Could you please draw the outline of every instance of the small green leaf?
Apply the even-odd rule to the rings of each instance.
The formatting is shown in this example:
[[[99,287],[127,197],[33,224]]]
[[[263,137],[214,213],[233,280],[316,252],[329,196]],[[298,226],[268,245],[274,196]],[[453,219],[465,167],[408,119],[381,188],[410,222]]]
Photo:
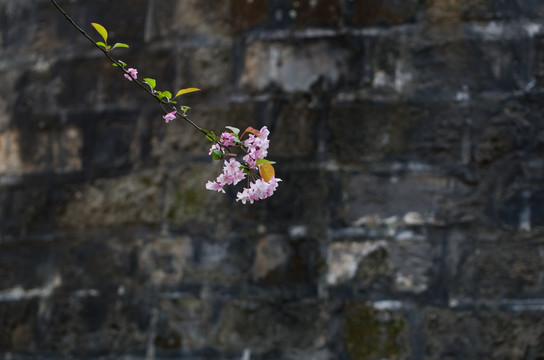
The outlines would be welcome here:
[[[181,106],[181,110],[182,110],[184,115],[185,115],[187,111],[191,109],[189,106]]]
[[[178,91],[174,97],[175,98],[181,95],[197,91],[200,91],[200,89],[196,88],[186,88]]]
[[[91,23],[91,24],[102,37],[103,38],[105,43],[107,43],[108,33],[106,29],[101,25],[97,23]]]
[[[123,68],[127,65],[127,64],[121,60],[117,60],[117,63],[121,64]],[[120,66],[118,64],[114,63],[111,65],[118,67],[116,66]]]
[[[212,131],[209,131],[205,129],[202,129],[202,130],[205,134],[207,139],[213,142],[218,142],[220,138]],[[183,111],[187,111],[183,108],[191,109],[189,107],[184,106],[181,108]]]
[[[230,130],[236,135],[238,135],[240,131],[241,130],[235,127],[230,126],[226,126],[224,127]]]
[[[240,163],[239,169],[243,169],[244,171],[244,173],[248,174],[250,173],[250,169],[248,165],[245,163]]]
[[[104,48],[107,48],[106,44],[103,42],[96,42],[96,45]]]
[[[164,91],[163,94],[163,96],[167,97],[168,99],[172,98],[172,93],[168,91]]]
[[[257,159],[256,162],[256,164],[266,164],[271,165],[276,163],[276,162],[265,159]]]
[[[117,43],[112,46],[112,49],[119,48],[129,48],[129,45],[128,45],[124,43]]]
[[[154,89],[156,85],[156,80],[151,78],[144,78],[143,81],[149,85],[152,89]]]
[[[223,151],[219,150],[220,149],[216,149],[212,151],[212,156],[214,160],[220,160],[224,154]]]

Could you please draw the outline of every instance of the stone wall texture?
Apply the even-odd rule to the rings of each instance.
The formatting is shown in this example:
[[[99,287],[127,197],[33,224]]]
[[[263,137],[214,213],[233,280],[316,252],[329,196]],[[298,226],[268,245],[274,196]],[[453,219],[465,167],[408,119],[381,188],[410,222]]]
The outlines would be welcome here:
[[[45,0],[0,0],[0,359],[39,359],[344,360],[379,359],[544,359],[544,0],[59,0],[60,5],[93,36],[92,21],[108,27],[112,41],[128,42],[132,48],[119,50],[116,55],[168,90],[194,86],[204,91],[183,96],[192,120],[219,133],[226,126],[271,128],[270,158],[277,161],[276,172],[284,181],[271,199],[249,206],[235,201],[235,189],[224,195],[205,190],[204,183],[218,175],[219,167],[208,155],[208,142],[183,121],[165,124],[159,104],[127,80]]]

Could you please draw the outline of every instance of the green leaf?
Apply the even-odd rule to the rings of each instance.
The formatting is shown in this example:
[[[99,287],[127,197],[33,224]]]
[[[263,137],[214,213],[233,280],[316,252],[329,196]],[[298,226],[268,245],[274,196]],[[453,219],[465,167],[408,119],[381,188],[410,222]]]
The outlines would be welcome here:
[[[193,92],[200,91],[200,89],[196,88],[186,88],[178,91],[174,97],[175,98],[181,95]]]
[[[220,138],[220,137],[216,135],[213,131],[209,131],[205,129],[201,129],[205,134],[207,139],[213,142],[219,142]],[[183,110],[185,111],[184,108],[188,108],[189,107],[183,106],[182,109]]]
[[[97,23],[91,23],[91,24],[102,37],[103,38],[105,43],[107,43],[108,33],[106,29],[101,25]]]
[[[104,48],[107,48],[106,44],[103,42],[96,42],[96,45]]]
[[[223,151],[216,149],[214,151],[213,149],[212,156],[214,160],[220,160],[224,154]]]
[[[271,165],[276,163],[276,162],[265,159],[257,159],[256,162],[256,164],[266,164]]]
[[[121,60],[117,60],[118,63],[122,65],[123,69],[127,64]],[[111,65],[118,67],[116,66],[120,66],[118,64],[114,63]]]
[[[172,98],[172,93],[168,91],[165,91],[161,94],[164,94],[162,95],[170,99]]]
[[[236,135],[238,135],[240,131],[241,130],[235,127],[230,126],[226,126],[224,127],[230,130]]]
[[[181,111],[182,109],[184,116],[186,112],[191,109],[189,106],[181,106]]]
[[[143,81],[149,85],[152,89],[154,89],[156,85],[156,80],[151,78],[144,78]]]
[[[213,142],[214,141],[213,138],[212,133],[206,129],[202,128],[202,130],[205,134],[205,135],[208,140]],[[185,110],[183,108],[185,107],[182,107],[181,110]]]
[[[117,43],[112,46],[112,49],[119,48],[129,48],[129,45],[128,45],[124,43]]]

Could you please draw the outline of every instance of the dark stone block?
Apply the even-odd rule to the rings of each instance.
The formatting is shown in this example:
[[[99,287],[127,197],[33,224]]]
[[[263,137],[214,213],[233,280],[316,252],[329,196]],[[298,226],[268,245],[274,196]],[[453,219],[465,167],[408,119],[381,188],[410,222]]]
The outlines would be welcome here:
[[[540,261],[540,247],[536,247],[529,241],[523,240],[522,235],[513,235],[507,236],[492,230],[486,232],[482,230],[474,234],[466,235],[466,240],[451,245],[451,249],[456,252],[451,256],[451,273],[452,279],[449,285],[451,297],[459,301],[466,299],[523,299],[537,297],[541,297],[544,292],[544,284],[542,280],[544,268]]]
[[[523,358],[529,355],[537,359],[543,355],[540,342],[544,330],[541,319],[535,321],[534,315],[527,313],[517,313],[480,311],[456,312],[450,309],[428,308],[423,313],[422,319],[428,341],[426,342],[425,349],[426,359],[445,359],[492,358],[496,359]],[[504,331],[504,327],[508,327],[509,331]]]
[[[407,330],[407,325],[402,316],[390,311],[380,311],[372,307],[372,305],[361,302],[351,301],[346,305],[345,312],[344,338],[346,349],[352,359],[387,358],[398,358],[404,356],[409,352],[409,347],[406,334]]]
[[[6,239],[13,238],[21,238],[44,235],[49,235],[53,230],[53,214],[51,210],[54,206],[55,202],[55,193],[52,187],[42,186],[36,187],[8,188],[0,191],[0,221],[0,236]]]
[[[289,17],[294,18],[295,26],[300,27],[337,26],[341,24],[343,19],[342,14],[342,2],[338,0],[331,1],[291,0],[290,3],[290,8],[287,14]]]
[[[0,347],[2,351],[11,352],[25,352],[36,351],[37,344],[37,340],[35,336],[35,331],[37,324],[39,309],[39,302],[33,299],[31,300],[0,302]]]
[[[356,26],[385,25],[390,26],[397,25],[414,21],[421,6],[418,1],[414,0],[406,1],[390,0],[386,1],[372,0],[356,0],[347,2],[348,20],[351,20],[352,24]]]
[[[245,31],[259,25],[266,23],[269,17],[270,9],[270,2],[263,0],[248,1],[244,0],[231,0],[232,14],[232,26],[235,31]]]
[[[84,167],[89,170],[106,168],[116,166],[125,166],[129,163],[131,145],[135,138],[137,122],[137,116],[135,110],[113,110],[115,111],[79,113],[79,112],[70,113],[66,121],[69,124],[74,124],[81,129],[83,136],[83,145],[81,151],[81,156]]]
[[[342,163],[363,163],[372,161],[396,158],[405,158],[413,145],[412,136],[416,135],[415,131],[426,116],[426,109],[402,102],[397,103],[365,101],[341,104],[331,107],[328,120],[329,144],[328,148],[330,157]]]

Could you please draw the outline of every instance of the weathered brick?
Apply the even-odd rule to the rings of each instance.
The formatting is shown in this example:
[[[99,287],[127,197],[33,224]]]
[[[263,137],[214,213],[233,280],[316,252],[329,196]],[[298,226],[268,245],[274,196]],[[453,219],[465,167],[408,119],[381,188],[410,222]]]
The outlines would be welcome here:
[[[38,315],[39,302],[35,300],[29,300],[18,302],[6,302],[0,303],[0,316],[3,320],[4,325],[0,331],[0,347],[5,351],[12,351],[17,352],[32,351],[36,351],[36,339],[31,330],[35,329]]]
[[[216,46],[198,47],[194,49],[183,49],[179,60],[177,60],[178,64],[178,73],[176,81],[180,86],[180,88],[189,87],[196,87],[201,89],[206,92],[211,92],[232,83],[234,74],[234,65],[232,55],[231,43],[221,46]],[[191,98],[187,95],[178,99],[178,101],[187,101],[195,98],[194,94]],[[208,75],[204,77],[200,76],[204,73]]]
[[[6,131],[1,133],[0,134],[0,173],[16,174],[21,172],[23,167],[22,162],[20,155],[19,142],[19,133],[15,131]]]
[[[457,312],[450,309],[428,308],[423,311],[422,320],[428,341],[425,346],[425,359],[441,359],[445,357],[464,358],[482,358],[505,359],[513,357],[522,357],[528,354],[538,357],[544,353],[541,344],[544,323],[539,319],[535,321],[534,314],[529,313],[495,312],[482,310],[476,311]],[[503,330],[507,327],[508,331]]]
[[[394,103],[367,101],[340,103],[330,108],[330,116],[328,120],[329,142],[328,151],[331,158],[341,162],[361,162],[405,156],[409,153],[413,145],[412,136],[416,135],[415,131],[424,119],[426,110],[404,102]]]
[[[524,2],[516,3],[499,0],[472,0],[468,1],[450,0],[433,0],[427,4],[426,17],[432,22],[439,24],[450,22],[469,21],[479,20],[480,21],[506,19],[513,19],[521,17],[527,17],[532,18],[543,16],[543,11],[541,2]]]
[[[47,305],[49,318],[43,320],[47,325],[36,334],[36,340],[39,344],[36,351],[44,353],[63,353],[75,358],[82,358],[88,356],[100,356],[105,353],[111,354],[116,357],[131,356],[142,356],[145,352],[145,347],[150,319],[150,312],[141,304],[127,300],[112,302],[109,296],[91,296],[71,299],[61,298],[52,299]],[[120,339],[112,342],[111,339]]]
[[[264,23],[269,19],[269,15],[271,11],[269,2],[265,0],[232,0],[231,3],[232,8],[231,12],[232,26],[236,31],[243,31]]]
[[[307,159],[315,159],[318,151],[319,127],[319,114],[311,102],[311,98],[307,96],[296,96],[285,101],[280,101],[276,102],[272,101],[264,103],[261,107],[264,115],[273,118],[270,136],[271,140],[270,157],[288,158],[291,162],[298,158]]]
[[[218,161],[213,163],[211,161],[206,164],[195,164],[188,168],[179,168],[168,177],[166,185],[165,214],[167,221],[174,226],[180,226],[186,229],[189,233],[193,232],[199,234],[205,233],[211,231],[215,234],[226,235],[230,230],[231,225],[228,220],[229,213],[224,210],[225,203],[229,201],[226,196],[206,189],[205,184],[209,181],[215,181],[221,170],[221,166]]]
[[[319,303],[314,301],[309,301],[303,304],[250,301],[232,301],[225,303],[221,309],[217,325],[212,334],[211,343],[219,349],[234,351],[241,351],[245,348],[254,348],[256,354],[262,354],[273,350],[280,351],[275,344],[280,342],[285,344],[286,350],[293,347],[310,348],[323,336],[326,330],[325,320],[320,313],[321,307]],[[248,327],[244,325],[249,319],[253,327]],[[277,312],[278,306],[282,309],[280,313]]]
[[[16,240],[28,237],[50,234],[53,229],[53,223],[52,219],[53,215],[50,210],[53,203],[54,194],[54,190],[46,184],[40,184],[35,186],[21,187],[16,186],[10,187],[7,186],[0,189],[3,201],[3,208],[0,213],[2,221],[0,225],[0,235],[6,240]]]
[[[141,223],[148,224],[157,224],[161,219],[160,203],[162,192],[162,182],[163,174],[154,172],[149,172],[108,179],[99,179],[78,185],[67,186],[64,190],[62,205],[56,217],[56,223],[58,227],[77,228],[112,226]]]
[[[332,1],[318,0],[290,0],[288,15],[295,20],[294,21],[297,27],[328,26],[339,26],[341,23],[343,18],[342,9],[342,1],[336,0]]]
[[[404,174],[386,178],[378,174],[373,175],[364,173],[354,174],[344,181],[341,189],[344,209],[343,218],[352,223],[365,216],[377,215],[384,219],[393,216],[400,217],[409,212],[419,212],[424,219],[432,219],[440,207],[455,188],[450,188],[448,178],[423,174],[417,172]],[[393,199],[397,205],[394,209],[390,209],[386,204]]]
[[[253,266],[253,279],[261,284],[286,286],[301,285],[305,284],[310,285],[315,282],[317,273],[315,266],[319,258],[316,243],[310,240],[302,240],[290,242],[286,237],[278,236],[269,236],[262,239],[257,243],[255,251],[255,260]]]
[[[310,41],[299,45],[287,45],[275,42],[255,42],[248,47],[245,54],[244,69],[240,81],[240,85],[252,91],[263,91],[267,86],[275,85],[288,92],[309,91],[311,86],[323,80],[335,85],[345,75],[347,58],[349,54],[349,50],[331,43]]]
[[[421,7],[418,2],[413,0],[407,1],[385,1],[373,0],[369,1],[365,0],[355,0],[347,2],[349,14],[348,20],[351,20],[354,25],[358,26],[381,25],[398,25],[404,23],[413,21]]]
[[[221,37],[229,34],[231,29],[229,20],[231,12],[230,1],[222,1],[221,3],[211,0],[192,0],[188,1],[178,1],[176,8],[174,10],[176,20],[174,25],[179,34],[201,34],[209,36]]]
[[[347,304],[344,310],[344,340],[346,349],[350,357],[354,359],[377,358],[403,358],[409,351],[410,347],[407,336],[408,329],[406,322],[401,314],[388,310],[379,310],[375,308],[370,304],[364,302],[352,301]]]
[[[487,241],[476,238],[460,243],[452,244],[452,248],[457,252],[457,261],[452,269],[451,296],[461,302],[465,299],[491,299],[504,298],[508,299],[529,298],[536,296],[541,296],[544,290],[544,284],[542,280],[544,273],[544,267],[541,262],[540,254],[543,250],[542,246],[534,246],[520,242],[515,239],[509,239],[510,244],[502,244],[500,239],[492,239],[498,235],[491,232]],[[493,244],[492,241],[499,242],[499,244]],[[485,241],[490,243],[481,243]]]

